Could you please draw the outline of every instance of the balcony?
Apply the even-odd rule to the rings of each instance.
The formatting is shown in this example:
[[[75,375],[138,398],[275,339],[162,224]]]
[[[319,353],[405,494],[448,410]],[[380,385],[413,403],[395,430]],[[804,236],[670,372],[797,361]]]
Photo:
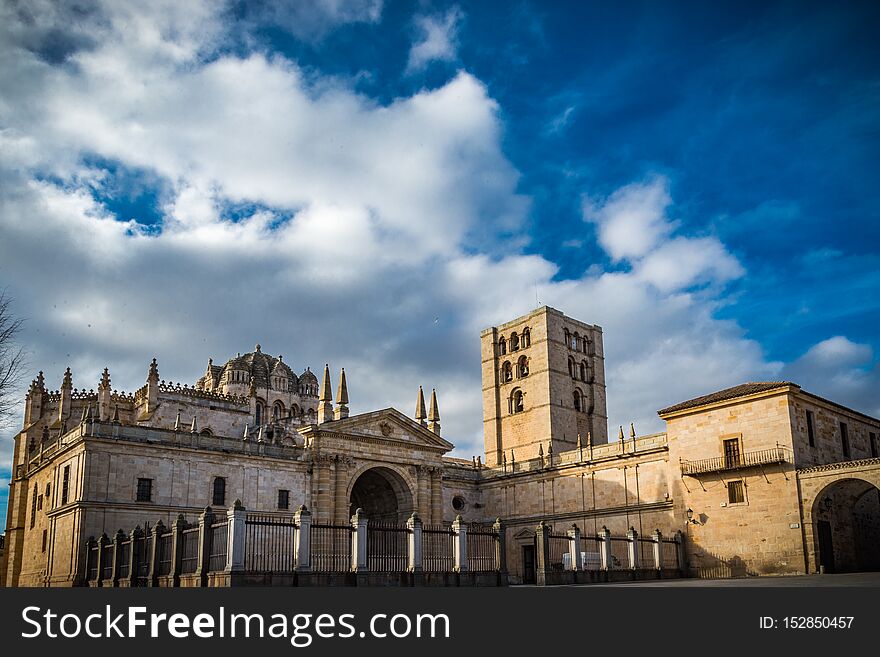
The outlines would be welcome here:
[[[707,459],[691,461],[680,459],[680,463],[682,475],[696,475],[700,474],[730,471],[781,463],[790,462],[787,448],[778,445],[773,448]]]

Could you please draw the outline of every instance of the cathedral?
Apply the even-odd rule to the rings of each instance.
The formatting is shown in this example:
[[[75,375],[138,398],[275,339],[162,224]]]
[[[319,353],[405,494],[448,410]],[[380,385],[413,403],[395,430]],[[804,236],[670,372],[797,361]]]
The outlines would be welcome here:
[[[95,391],[75,388],[69,367],[58,390],[48,390],[41,371],[26,394],[23,427],[14,440],[13,468],[0,579],[4,586],[70,586],[83,584],[86,539],[161,521],[170,526],[179,515],[193,520],[208,507],[223,511],[239,500],[246,510],[284,519],[305,506],[316,525],[346,525],[358,508],[371,521],[402,525],[415,514],[428,526],[503,521],[504,548],[511,584],[535,581],[535,526],[576,527],[584,535],[683,534],[687,576],[704,577],[791,574],[880,568],[880,459],[878,453],[879,420],[781,381],[746,383],[660,409],[666,431],[639,436],[632,426],[608,433],[602,328],[569,317],[545,306],[480,334],[485,453],[471,460],[448,456],[455,445],[442,433],[438,392],[418,390],[413,416],[389,407],[351,415],[345,372],[323,367],[320,378],[307,367],[298,374],[281,358],[263,352],[260,345],[217,366],[210,358],[203,374],[189,385],[162,380],[156,358],[147,366],[145,384],[133,393],[114,390],[105,368]]]

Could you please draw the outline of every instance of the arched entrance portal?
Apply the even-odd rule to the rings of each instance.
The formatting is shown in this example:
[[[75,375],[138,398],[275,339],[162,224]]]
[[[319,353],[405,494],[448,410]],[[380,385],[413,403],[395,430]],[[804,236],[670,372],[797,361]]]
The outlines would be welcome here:
[[[845,478],[828,485],[818,494],[813,505],[812,514],[814,539],[818,565],[824,567],[825,572],[843,572],[880,570],[880,489],[864,479]]]
[[[375,467],[365,471],[357,478],[352,488],[350,496],[350,510],[352,514],[358,508],[363,510],[369,520],[378,522],[403,523],[411,514],[414,508],[412,495],[406,482],[401,475],[389,468],[381,467]]]

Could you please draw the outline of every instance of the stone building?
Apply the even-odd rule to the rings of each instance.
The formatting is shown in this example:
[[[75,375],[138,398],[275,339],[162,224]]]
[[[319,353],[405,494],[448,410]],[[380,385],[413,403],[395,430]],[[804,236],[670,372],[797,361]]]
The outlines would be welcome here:
[[[239,498],[249,510],[283,518],[304,504],[318,523],[344,524],[358,507],[372,520],[401,524],[415,511],[427,525],[447,525],[459,516],[468,523],[504,522],[507,564],[513,583],[535,580],[535,526],[542,521],[563,532],[574,523],[586,537],[607,530],[616,535],[684,532],[689,575],[726,576],[880,568],[879,420],[808,393],[790,382],[749,383],[662,409],[666,432],[641,436],[620,426],[613,442],[608,437],[602,329],[544,307],[481,334],[485,456],[468,460],[447,456],[454,446],[441,435],[438,399],[419,390],[413,418],[391,407],[351,416],[344,369],[333,396],[329,366],[324,368],[321,383],[308,367],[298,375],[281,359],[256,350],[208,367],[192,386],[162,381],[156,360],[148,366],[145,385],[132,394],[114,391],[106,368],[96,390],[75,390],[69,368],[58,391],[48,391],[41,372],[26,395],[24,425],[15,439],[4,554],[0,558],[0,580],[8,587],[81,584],[84,540],[160,520],[168,526],[180,514],[193,519],[208,505],[221,509]]]

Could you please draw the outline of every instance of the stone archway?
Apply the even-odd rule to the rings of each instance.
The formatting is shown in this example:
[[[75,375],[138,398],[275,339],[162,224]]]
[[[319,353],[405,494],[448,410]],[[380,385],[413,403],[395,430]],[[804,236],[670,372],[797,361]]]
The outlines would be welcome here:
[[[363,510],[369,520],[377,522],[392,523],[404,523],[414,510],[413,496],[409,486],[403,477],[393,469],[379,466],[367,469],[355,479],[349,495],[350,511],[352,513],[359,508]]]
[[[809,511],[812,525],[814,562],[817,570],[821,567],[827,572],[846,572],[880,570],[880,490],[871,482],[854,477],[837,479],[829,483],[818,492]]]

